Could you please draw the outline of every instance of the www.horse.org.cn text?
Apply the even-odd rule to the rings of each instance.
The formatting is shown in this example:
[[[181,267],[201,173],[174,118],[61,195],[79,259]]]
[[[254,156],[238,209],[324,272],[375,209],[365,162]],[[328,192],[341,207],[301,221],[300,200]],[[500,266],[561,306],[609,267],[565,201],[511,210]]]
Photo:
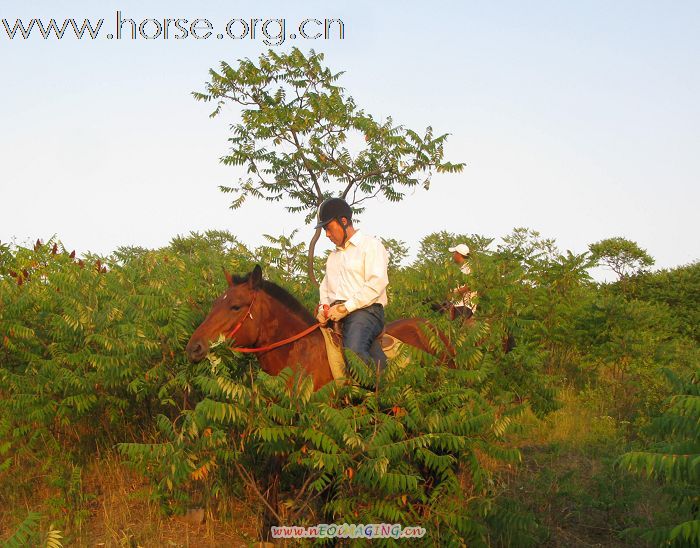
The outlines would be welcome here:
[[[181,40],[185,39],[204,40],[212,39],[225,40],[259,40],[269,46],[279,46],[287,41],[312,40],[343,40],[345,36],[345,24],[340,18],[305,18],[293,22],[283,18],[233,18],[221,25],[217,25],[205,18],[171,18],[167,17],[138,19],[128,17],[118,10],[110,26],[103,17],[97,20],[68,18],[64,19],[18,18],[13,21],[3,18],[1,21],[5,36],[10,40],[49,39],[61,40],[68,38],[91,40],[101,39],[114,40]]]

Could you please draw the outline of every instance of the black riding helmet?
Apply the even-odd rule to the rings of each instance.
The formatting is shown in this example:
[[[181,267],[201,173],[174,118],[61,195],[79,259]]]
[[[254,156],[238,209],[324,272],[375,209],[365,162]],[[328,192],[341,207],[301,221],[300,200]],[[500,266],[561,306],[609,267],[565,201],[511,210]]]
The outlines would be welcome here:
[[[318,222],[314,229],[323,228],[333,220],[337,220],[343,230],[344,235],[343,240],[340,245],[344,245],[347,240],[347,224],[341,222],[341,218],[344,217],[351,222],[352,214],[352,210],[345,200],[338,198],[328,198],[319,206],[318,215]]]
[[[350,221],[352,217],[352,210],[345,200],[341,198],[328,198],[319,206],[318,213],[318,222],[314,229],[324,227],[333,220],[337,220],[341,225],[340,220],[343,216]]]

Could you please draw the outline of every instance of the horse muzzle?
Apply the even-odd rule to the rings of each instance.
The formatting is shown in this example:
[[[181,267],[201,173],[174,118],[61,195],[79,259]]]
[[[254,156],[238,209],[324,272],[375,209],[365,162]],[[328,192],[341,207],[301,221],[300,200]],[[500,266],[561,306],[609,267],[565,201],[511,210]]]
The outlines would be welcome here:
[[[209,349],[207,344],[200,339],[191,339],[188,343],[186,347],[186,352],[188,359],[191,363],[198,363],[202,361],[207,354]]]

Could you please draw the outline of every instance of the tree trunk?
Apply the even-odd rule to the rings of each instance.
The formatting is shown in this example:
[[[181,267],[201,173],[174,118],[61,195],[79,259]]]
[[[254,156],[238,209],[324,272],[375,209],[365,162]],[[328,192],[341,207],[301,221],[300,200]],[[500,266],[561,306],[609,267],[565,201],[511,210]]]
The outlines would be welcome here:
[[[315,246],[320,237],[322,228],[317,228],[309,244],[309,247],[307,259],[307,271],[310,279],[317,287],[321,284],[317,280],[315,276],[314,267],[314,256]]]

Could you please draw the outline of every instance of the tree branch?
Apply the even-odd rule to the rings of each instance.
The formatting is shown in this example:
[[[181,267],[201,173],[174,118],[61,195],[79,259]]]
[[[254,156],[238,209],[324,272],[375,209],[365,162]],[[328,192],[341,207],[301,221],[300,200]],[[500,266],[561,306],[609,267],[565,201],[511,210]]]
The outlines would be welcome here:
[[[239,464],[234,462],[234,465],[242,480],[250,487],[251,487],[260,500],[261,500],[276,519],[280,523],[282,523],[282,519],[277,512],[269,503],[266,498],[259,490],[256,483],[247,473],[243,467]]]

